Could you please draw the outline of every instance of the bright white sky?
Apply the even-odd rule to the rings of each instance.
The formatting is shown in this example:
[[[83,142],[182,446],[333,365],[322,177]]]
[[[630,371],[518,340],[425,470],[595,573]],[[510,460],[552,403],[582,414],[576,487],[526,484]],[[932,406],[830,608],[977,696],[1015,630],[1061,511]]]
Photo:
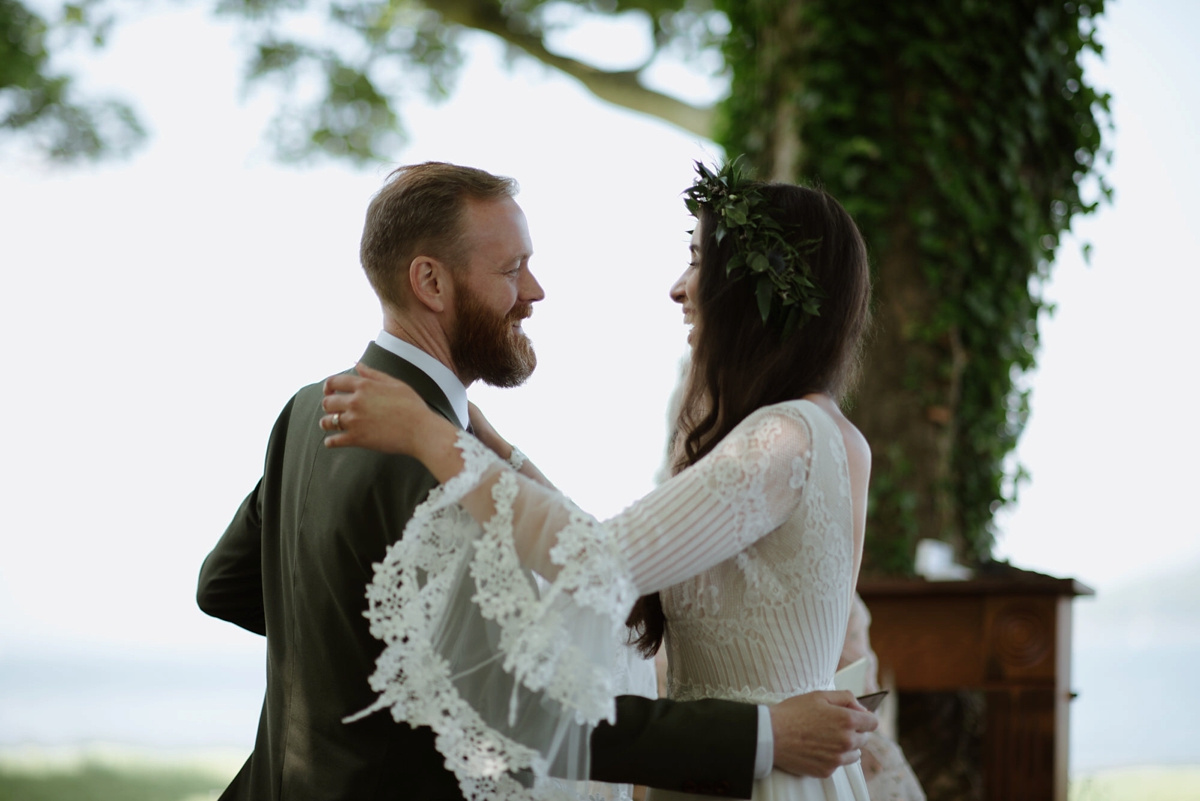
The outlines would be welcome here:
[[[379,328],[378,308],[356,261],[362,213],[389,168],[282,167],[272,161],[262,138],[277,98],[264,90],[239,100],[242,52],[234,29],[197,9],[169,8],[118,27],[106,51],[87,62],[88,86],[131,98],[152,130],[150,146],[128,162],[61,171],[33,164],[11,147],[3,154],[0,222],[5,288],[0,298],[0,367],[6,380],[0,410],[10,430],[0,473],[0,653],[115,647],[223,650],[260,649],[257,639],[203,616],[192,601],[198,566],[261,471],[265,442],[275,416],[296,388],[350,366]],[[1200,530],[1188,502],[1199,480],[1200,425],[1192,411],[1195,381],[1199,161],[1194,154],[1200,61],[1184,37],[1200,24],[1200,9],[1185,0],[1113,4],[1103,31],[1110,53],[1091,78],[1116,94],[1116,204],[1079,228],[1095,249],[1092,267],[1083,267],[1076,244],[1065,246],[1048,293],[1060,310],[1044,327],[1042,367],[1032,379],[1034,414],[1019,455],[1034,475],[1016,511],[1003,517],[999,554],[1019,564],[1108,587],[1200,558]],[[604,516],[650,489],[664,434],[664,410],[686,334],[666,290],[686,263],[688,219],[678,193],[690,183],[692,159],[718,157],[715,145],[594,100],[572,81],[524,60],[506,67],[503,49],[487,37],[470,36],[468,63],[450,103],[432,107],[417,98],[403,109],[412,141],[397,161],[450,160],[517,177],[536,249],[532,267],[548,293],[527,327],[539,351],[539,370],[526,387],[508,392],[474,387],[471,397],[583,507]],[[699,78],[665,66],[656,79],[694,97],[713,91]],[[629,38],[630,63],[644,45],[629,25],[612,27]],[[596,40],[578,34],[563,47],[594,49]]]

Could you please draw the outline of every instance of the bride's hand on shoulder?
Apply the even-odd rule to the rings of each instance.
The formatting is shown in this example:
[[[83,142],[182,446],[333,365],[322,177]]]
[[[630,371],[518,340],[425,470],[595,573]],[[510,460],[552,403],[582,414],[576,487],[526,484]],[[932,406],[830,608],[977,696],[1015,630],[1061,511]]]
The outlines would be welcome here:
[[[511,457],[513,450],[512,445],[499,435],[477,406],[473,402],[469,402],[469,422],[473,435],[483,444],[503,459],[507,460]]]
[[[435,433],[438,421],[444,422],[408,384],[360,363],[356,368],[358,374],[339,374],[326,379],[322,404],[325,414],[320,420],[320,427],[329,433],[324,440],[327,447],[359,447],[379,451],[417,456],[421,449],[423,437]]]

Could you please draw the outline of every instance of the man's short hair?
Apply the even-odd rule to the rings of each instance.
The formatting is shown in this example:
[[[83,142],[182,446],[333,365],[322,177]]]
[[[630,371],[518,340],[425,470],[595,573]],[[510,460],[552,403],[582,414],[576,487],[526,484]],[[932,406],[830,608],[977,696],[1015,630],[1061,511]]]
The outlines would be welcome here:
[[[427,162],[395,169],[369,204],[360,245],[361,264],[375,292],[386,307],[402,308],[408,295],[407,270],[413,259],[421,255],[433,257],[453,267],[463,264],[468,258],[462,220],[468,199],[493,200],[514,196],[519,191],[516,181],[473,168],[438,162]]]

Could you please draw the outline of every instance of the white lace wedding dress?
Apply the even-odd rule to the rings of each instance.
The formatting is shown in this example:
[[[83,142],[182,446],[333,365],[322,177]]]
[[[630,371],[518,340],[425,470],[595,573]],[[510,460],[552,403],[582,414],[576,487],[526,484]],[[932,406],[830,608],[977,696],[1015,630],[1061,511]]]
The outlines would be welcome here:
[[[368,594],[373,633],[387,643],[371,682],[381,697],[366,713],[388,707],[396,719],[434,728],[438,748],[469,799],[551,797],[562,789],[548,776],[586,777],[588,727],[613,716],[617,677],[616,643],[625,636],[624,621],[638,596],[662,590],[667,623],[671,698],[722,698],[767,704],[813,690],[832,689],[853,595],[852,509],[847,461],[840,430],[828,414],[809,401],[793,401],[758,409],[705,457],[611,520],[597,522],[561,495],[519,475],[465,433],[458,441],[466,464],[460,474],[433,492],[379,566]],[[754,785],[758,801],[869,801],[861,770],[856,763],[826,779],[796,777],[777,771]],[[551,583],[541,592],[524,569],[531,568]],[[675,799],[681,795],[654,791],[654,799]]]

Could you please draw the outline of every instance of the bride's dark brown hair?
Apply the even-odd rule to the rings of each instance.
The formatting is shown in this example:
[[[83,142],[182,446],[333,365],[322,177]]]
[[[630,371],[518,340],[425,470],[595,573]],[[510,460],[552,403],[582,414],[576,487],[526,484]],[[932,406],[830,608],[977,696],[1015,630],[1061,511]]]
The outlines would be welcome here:
[[[779,326],[763,324],[752,282],[742,270],[727,278],[726,263],[734,253],[732,235],[718,243],[713,233],[717,221],[711,208],[701,207],[698,223],[700,231],[698,297],[693,299],[698,317],[692,361],[675,436],[684,438],[671,450],[676,456],[671,468],[675,474],[700,460],[752,412],[761,407],[821,392],[840,401],[857,374],[862,337],[869,321],[870,277],[865,243],[851,217],[833,197],[822,190],[786,184],[754,184],[763,195],[771,217],[799,244],[818,239],[815,249],[805,250],[813,281],[822,291],[818,316],[810,316],[784,339]],[[628,620],[638,649],[647,657],[657,652],[664,636],[665,620],[658,592],[639,599]]]

